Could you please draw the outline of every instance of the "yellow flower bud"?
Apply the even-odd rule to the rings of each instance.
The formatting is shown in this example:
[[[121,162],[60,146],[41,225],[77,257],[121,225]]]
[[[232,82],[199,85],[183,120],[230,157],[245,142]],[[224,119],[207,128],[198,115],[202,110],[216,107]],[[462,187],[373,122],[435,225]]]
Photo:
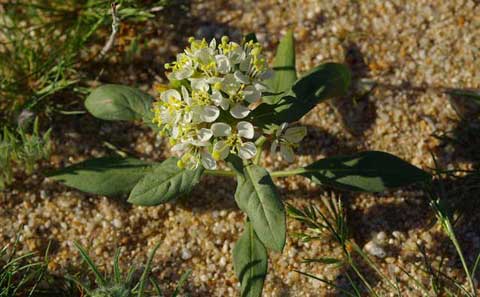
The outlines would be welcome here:
[[[185,164],[181,159],[177,161],[177,167],[181,169],[185,168]]]

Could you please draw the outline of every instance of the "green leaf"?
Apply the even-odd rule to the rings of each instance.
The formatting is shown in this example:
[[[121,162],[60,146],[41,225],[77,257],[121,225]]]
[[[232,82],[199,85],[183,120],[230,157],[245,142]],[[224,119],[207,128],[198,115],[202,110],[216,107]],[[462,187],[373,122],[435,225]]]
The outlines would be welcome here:
[[[258,125],[264,127],[270,124],[281,124],[285,122],[291,123],[299,120],[320,102],[333,97],[341,96],[346,94],[350,85],[351,77],[351,73],[346,65],[335,63],[326,63],[315,68],[307,74],[295,82],[292,89],[291,95],[284,96],[276,103],[272,105],[264,103],[260,105],[250,113],[249,119]]]
[[[201,165],[196,170],[180,169],[177,165],[178,158],[170,158],[157,165],[155,165],[152,171],[139,181],[130,194],[128,201],[129,202],[136,205],[151,206],[167,202],[180,196],[189,193],[199,181],[204,169]]]
[[[235,245],[233,252],[233,259],[234,269],[237,276],[241,283],[241,297],[260,297],[262,293],[264,281],[267,273],[268,258],[266,249],[255,233],[250,223],[247,220],[243,233]]]
[[[317,183],[333,186],[342,189],[357,191],[380,192],[388,188],[392,188],[409,185],[413,183],[426,181],[431,178],[430,174],[393,155],[384,152],[374,151],[368,151],[346,156],[339,156],[323,159],[315,162],[305,168],[305,172],[301,174]]]
[[[143,119],[147,122],[152,116],[151,107],[153,100],[152,96],[134,88],[122,85],[107,84],[95,89],[87,98],[85,102],[86,109],[95,117],[105,120],[122,120],[126,121],[139,120]]]
[[[152,163],[132,158],[105,157],[103,158],[92,159],[61,169],[48,176],[52,179],[63,183],[68,186],[72,187],[85,192],[102,195],[111,196],[124,194],[128,194],[142,177],[151,170]]]
[[[267,248],[277,251],[282,251],[285,243],[286,235],[286,217],[284,207],[280,200],[278,192],[267,170],[257,165],[249,165],[243,168],[243,173],[237,175],[237,188],[235,194],[235,199],[240,209],[246,212],[253,226],[257,235]]]
[[[288,31],[288,33],[283,37],[278,46],[277,49],[273,67],[274,73],[273,77],[268,80],[267,83],[273,93],[278,93],[282,94],[285,92],[289,91],[297,79],[295,64],[295,45],[293,33],[292,31]],[[263,100],[269,104],[273,104],[279,101],[283,97],[280,95],[265,96]]]

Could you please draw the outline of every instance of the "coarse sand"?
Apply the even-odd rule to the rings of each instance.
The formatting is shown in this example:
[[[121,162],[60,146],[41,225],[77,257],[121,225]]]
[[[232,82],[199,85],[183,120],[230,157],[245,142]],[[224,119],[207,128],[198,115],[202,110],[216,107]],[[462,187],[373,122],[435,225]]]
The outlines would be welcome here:
[[[219,1],[191,1],[187,12],[178,12],[143,28],[131,29],[141,33],[148,32],[145,54],[129,64],[122,62],[122,55],[113,55],[96,85],[107,81],[140,86],[154,95],[154,82],[163,82],[162,65],[182,49],[190,35],[211,37],[226,34],[234,36],[254,31],[272,59],[277,42],[289,28],[295,31],[298,69],[300,73],[326,61],[346,62],[352,67],[355,79],[365,78],[378,84],[368,92],[357,98],[340,98],[320,104],[301,121],[308,129],[308,136],[299,148],[296,163],[289,165],[265,155],[264,165],[272,169],[303,165],[324,157],[365,150],[379,150],[394,154],[424,169],[433,168],[432,152],[444,168],[472,168],[472,160],[457,157],[461,148],[439,140],[433,135],[456,129],[462,123],[441,88],[480,88],[480,5],[478,1],[426,1],[339,1],[301,0]],[[0,245],[11,243],[19,236],[21,251],[43,251],[50,240],[53,245],[49,267],[57,273],[64,273],[68,266],[82,262],[72,242],[76,240],[88,248],[96,261],[109,267],[116,247],[123,247],[121,262],[141,265],[154,245],[162,243],[154,261],[154,273],[163,285],[171,289],[183,271],[193,269],[186,290],[193,296],[238,296],[238,283],[233,270],[231,254],[235,242],[242,231],[244,216],[237,208],[233,197],[235,182],[227,178],[207,176],[184,201],[153,207],[135,207],[117,199],[85,194],[58,184],[39,174],[17,181],[10,189],[0,194]],[[459,261],[437,224],[424,194],[415,187],[378,194],[359,194],[337,192],[314,185],[301,177],[276,180],[284,200],[294,205],[319,204],[319,197],[340,196],[345,204],[351,233],[356,242],[369,251],[373,247],[385,251],[380,257],[371,256],[385,272],[396,275],[406,296],[421,296],[420,291],[407,291],[407,286],[415,286],[397,267],[401,267],[428,285],[428,278],[420,268],[422,261],[418,245],[424,246],[429,257],[434,262],[446,254],[446,274],[455,279],[463,277]],[[103,143],[107,141],[130,154],[146,159],[161,160],[169,156],[168,145],[151,131],[136,124],[103,122],[86,115],[60,117],[53,123],[55,148],[52,158],[40,168],[46,171],[112,153]],[[269,273],[265,282],[264,296],[338,296],[336,292],[322,283],[300,275],[293,270],[305,271],[342,284],[347,282],[341,270],[328,265],[301,263],[304,258],[335,257],[341,254],[339,248],[327,240],[304,243],[289,235],[283,254],[270,253]],[[473,262],[480,249],[479,214],[474,212],[457,230],[469,262]],[[287,226],[290,234],[304,230],[300,224],[290,219]],[[116,47],[128,41],[122,40],[122,32]],[[381,286],[372,275],[372,283]]]

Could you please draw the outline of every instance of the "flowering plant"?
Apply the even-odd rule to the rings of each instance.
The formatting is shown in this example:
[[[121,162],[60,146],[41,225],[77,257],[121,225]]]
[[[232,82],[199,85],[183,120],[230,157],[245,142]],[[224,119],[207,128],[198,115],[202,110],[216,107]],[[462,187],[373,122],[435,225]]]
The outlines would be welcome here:
[[[179,155],[157,164],[132,158],[100,158],[86,161],[63,169],[50,176],[74,188],[91,193],[106,195],[129,194],[128,202],[138,205],[151,206],[171,201],[179,196],[188,194],[204,175],[229,176],[237,179],[236,203],[246,214],[245,228],[233,251],[233,264],[241,285],[242,296],[260,296],[267,271],[267,250],[282,252],[286,239],[286,219],[284,207],[272,178],[301,175],[316,183],[348,190],[378,192],[388,187],[397,187],[430,179],[426,172],[390,154],[373,151],[321,159],[305,167],[289,170],[271,172],[261,166],[260,161],[267,142],[271,143],[269,151],[273,154],[279,152],[284,160],[291,162],[295,159],[294,148],[300,145],[307,132],[306,128],[297,124],[300,119],[320,102],[326,99],[347,94],[351,78],[349,69],[342,64],[328,63],[318,66],[298,79],[295,67],[294,35],[288,32],[278,46],[273,69],[269,68],[261,46],[253,35],[249,35],[240,43],[232,42],[226,37],[212,41],[189,39],[189,45],[172,63],[165,65],[169,84],[158,88],[159,94],[157,100],[138,90],[126,86],[108,85],[97,88],[90,94],[85,103],[87,110],[96,117],[107,120],[142,120],[169,139],[172,151]]]

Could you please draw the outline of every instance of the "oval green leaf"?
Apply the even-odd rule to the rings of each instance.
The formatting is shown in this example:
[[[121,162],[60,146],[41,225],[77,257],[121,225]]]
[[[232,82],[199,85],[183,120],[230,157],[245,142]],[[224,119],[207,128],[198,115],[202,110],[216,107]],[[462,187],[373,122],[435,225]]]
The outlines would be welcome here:
[[[273,66],[274,73],[272,77],[266,82],[269,87],[271,92],[280,94],[263,97],[263,101],[269,104],[273,104],[277,102],[282,98],[282,94],[290,90],[297,79],[295,60],[295,45],[293,33],[292,31],[288,31],[286,35],[281,40],[277,48]]]
[[[142,177],[151,170],[152,163],[132,158],[105,157],[85,161],[65,168],[57,171],[49,175],[49,178],[61,182],[66,185],[85,192],[102,195],[111,196],[124,194],[128,194]]]
[[[233,252],[233,263],[235,272],[241,284],[241,297],[260,297],[262,293],[264,281],[267,273],[268,261],[267,251],[262,243],[258,238],[251,224],[247,220],[243,233],[235,245]]]
[[[167,202],[180,196],[189,193],[197,183],[198,183],[203,172],[203,167],[201,166],[194,170],[180,169],[177,165],[178,158],[169,158],[163,162],[154,166],[152,172],[146,175],[138,183],[131,192],[128,200],[131,204],[146,206],[152,206]]]
[[[87,98],[85,102],[86,109],[95,117],[105,120],[118,120],[131,121],[151,118],[151,107],[153,100],[152,96],[137,89],[122,85],[107,84],[95,89]]]
[[[378,151],[368,151],[346,156],[338,156],[319,160],[304,168],[306,171],[300,174],[319,184],[330,185],[342,189],[354,191],[379,192],[383,191],[388,188],[394,188],[408,185],[413,183],[430,181],[431,175],[419,168],[397,157],[387,153]]]
[[[289,95],[283,96],[279,101],[274,104],[263,103],[250,113],[249,119],[256,124],[263,127],[273,124],[281,124],[285,122],[291,123],[299,120],[319,103],[330,98],[345,95],[350,85],[351,77],[351,73],[346,65],[335,63],[326,63],[315,68],[307,74],[295,82]]]
[[[257,235],[266,247],[279,252],[283,250],[286,238],[286,217],[284,207],[281,201],[277,190],[267,170],[257,165],[249,165],[243,168],[243,172],[237,175],[237,188],[235,194],[235,199],[240,209],[246,212]]]

